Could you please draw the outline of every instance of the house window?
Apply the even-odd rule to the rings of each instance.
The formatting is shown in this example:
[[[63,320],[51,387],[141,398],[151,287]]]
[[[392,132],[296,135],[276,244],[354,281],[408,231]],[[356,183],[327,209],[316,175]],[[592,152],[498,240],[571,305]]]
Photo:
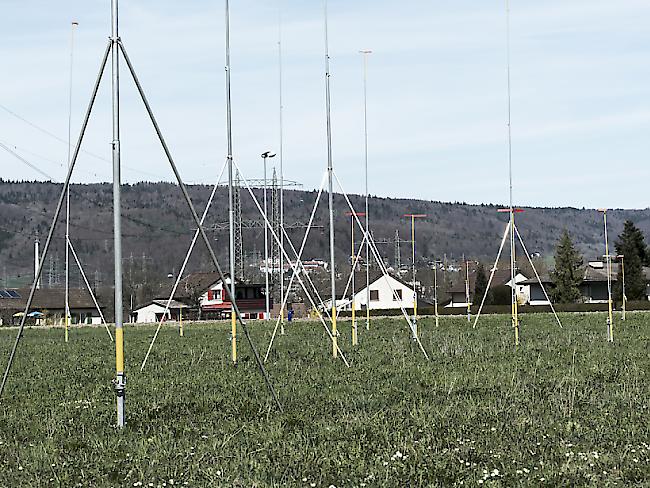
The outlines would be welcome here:
[[[370,290],[370,300],[373,301],[379,301],[379,290]]]
[[[207,295],[208,302],[209,301],[216,300],[220,300],[221,298],[221,290],[208,290]]]
[[[399,290],[394,290],[393,300],[396,301],[401,301],[402,299],[402,289],[397,289]]]

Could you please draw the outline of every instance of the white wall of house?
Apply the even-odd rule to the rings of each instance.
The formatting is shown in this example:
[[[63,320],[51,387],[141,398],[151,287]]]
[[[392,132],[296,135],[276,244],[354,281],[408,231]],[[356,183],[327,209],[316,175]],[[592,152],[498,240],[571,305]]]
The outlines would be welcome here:
[[[136,315],[136,323],[153,323],[157,322],[156,314],[163,314],[166,307],[153,303],[143,307],[134,311]]]
[[[370,295],[370,304],[369,308],[372,310],[389,310],[387,309],[413,308],[414,302],[414,294],[413,289],[405,285],[391,276],[382,276],[369,285]],[[358,310],[365,309],[367,301],[366,287],[364,286],[362,290],[356,293],[354,297],[355,309]],[[342,310],[351,310],[351,303],[349,299],[347,304]],[[393,290],[397,293],[398,297],[401,296],[401,300],[394,297]]]
[[[70,313],[72,324],[85,324],[90,323],[94,325],[99,325],[102,323],[101,318],[96,309],[76,309],[72,308]],[[58,325],[64,325],[65,321],[65,314],[64,310],[52,311],[54,310],[47,310],[47,317],[45,321],[47,324]]]

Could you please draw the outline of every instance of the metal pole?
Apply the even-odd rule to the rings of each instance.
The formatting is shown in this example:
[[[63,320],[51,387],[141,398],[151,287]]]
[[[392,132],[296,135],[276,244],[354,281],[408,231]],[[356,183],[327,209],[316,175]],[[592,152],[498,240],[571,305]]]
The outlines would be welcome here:
[[[40,263],[40,259],[39,254],[40,254],[39,247],[40,243],[39,240],[38,235],[36,235],[34,243],[34,251],[35,255],[34,264],[34,275],[36,280],[36,288],[40,290],[40,278],[38,272],[39,267]]]
[[[438,302],[438,295],[437,274],[437,270],[438,262],[434,261],[435,264],[434,269],[434,310],[436,327],[440,326],[439,325]]]
[[[370,50],[360,50],[363,57],[363,104],[364,126],[364,165],[365,187],[365,230],[366,234],[370,232],[369,227],[369,211],[368,160],[368,134],[367,111],[367,56],[373,52]],[[366,280],[366,330],[369,330],[370,324],[370,305],[369,274],[369,240],[367,234],[366,236],[365,254]]]
[[[608,299],[608,308],[607,331],[607,342],[614,342],[613,333],[613,310],[612,301],[611,278],[611,258],[609,254],[608,232],[607,227],[607,209],[601,209],[603,214],[604,222],[605,253],[606,257],[607,275]]]
[[[467,319],[468,323],[471,323],[471,308],[470,295],[469,272],[469,261],[468,261],[464,259],[465,263],[466,271],[466,277],[465,281],[466,295],[467,315]]]
[[[335,245],[333,204],[333,169],[332,154],[331,131],[331,108],[330,85],[330,63],[328,33],[328,21],[327,0],[324,0],[324,21],[325,43],[325,67],[326,101],[326,118],[327,140],[328,201],[329,217],[330,276],[332,307],[331,315],[332,323],[333,346],[332,349],[333,357],[336,358],[338,354],[337,338],[338,338],[336,318],[336,289],[335,281],[336,277],[335,266]]]
[[[267,161],[268,153],[262,154],[264,170],[264,189],[263,193],[264,209],[265,220],[264,231],[264,249],[265,263],[264,267],[265,281],[265,319],[268,320],[270,315],[269,292],[269,276],[268,263],[269,259],[268,254],[268,224],[267,197]]]
[[[411,229],[412,251],[412,275],[413,279],[414,301],[413,331],[414,338],[418,337],[417,336],[417,304],[418,300],[416,286],[416,276],[415,253],[415,217],[413,214],[411,217]]]
[[[354,346],[358,345],[358,335],[357,324],[355,314],[355,276],[356,258],[354,235],[354,218],[355,217],[351,216],[351,307],[352,329],[352,345]]]
[[[66,216],[65,239],[65,301],[64,312],[65,342],[67,343],[69,339],[69,326],[70,318],[69,295],[69,265],[70,243],[69,231],[70,209],[70,192],[68,187],[66,194]],[[74,37],[75,27],[79,24],[74,21],[71,24],[71,39],[69,83],[68,116],[68,142],[67,155],[68,167],[71,163],[71,129],[72,107],[72,82],[73,72],[74,50]]]
[[[283,194],[284,190],[283,169],[283,81],[282,48],[282,9],[280,4],[279,10],[278,23],[278,64],[279,86],[279,161],[280,183],[280,240],[280,297],[282,301],[280,311],[280,333],[284,336],[284,300],[282,300],[284,295],[284,215]]]
[[[232,126],[231,85],[230,44],[230,25],[229,0],[225,0],[225,39],[226,61],[225,69],[226,75],[227,128],[227,150],[228,172],[229,215],[229,242],[230,264],[231,294],[231,301],[234,301],[235,294],[235,250],[234,227],[233,184],[233,159]],[[237,365],[237,325],[234,305],[231,309],[231,357],[233,364]]]
[[[511,108],[511,71],[510,48],[510,5],[509,0],[506,0],[507,48],[507,95],[508,119],[507,123],[508,131],[508,157],[509,179],[509,199],[510,221],[510,254],[511,288],[511,308],[512,324],[515,336],[515,345],[519,345],[519,331],[518,308],[515,280],[516,253],[515,244],[515,222],[513,198],[512,156]]]
[[[114,246],[114,260],[115,278],[114,289],[116,364],[116,371],[115,388],[117,396],[117,424],[121,429],[125,424],[125,383],[124,360],[123,313],[122,290],[122,254],[121,211],[120,138],[119,87],[119,50],[118,43],[119,39],[118,20],[118,0],[111,0],[112,10],[112,32],[111,36],[112,52],[112,126],[113,198]]]

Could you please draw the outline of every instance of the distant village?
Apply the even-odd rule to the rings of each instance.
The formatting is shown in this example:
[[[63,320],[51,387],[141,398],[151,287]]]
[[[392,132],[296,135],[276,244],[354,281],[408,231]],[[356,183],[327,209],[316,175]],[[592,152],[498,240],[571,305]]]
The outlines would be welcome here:
[[[480,303],[494,307],[509,305],[513,292],[519,304],[543,308],[552,303],[599,305],[607,304],[610,286],[619,304],[624,298],[625,273],[627,271],[628,289],[624,299],[644,306],[638,302],[650,303],[650,269],[642,233],[630,222],[626,222],[625,229],[616,241],[617,255],[593,257],[585,261],[576,251],[567,232],[560,240],[554,259],[556,266],[550,270],[541,255],[534,253],[530,264],[522,260],[512,274],[509,262],[501,260],[491,264],[470,260],[455,261],[418,259],[413,280],[413,263],[385,262],[386,275],[371,262],[366,275],[366,262],[358,255],[352,274],[353,255],[337,271],[337,310],[344,316],[353,310],[362,311],[369,309],[373,315],[392,314],[403,309],[412,310],[417,299],[420,314],[432,314],[435,310],[447,314],[464,314],[466,310],[475,311]],[[271,317],[277,317],[280,312],[280,279],[283,289],[290,287],[284,310],[290,310],[296,318],[316,317],[330,308],[328,262],[321,258],[280,264],[279,260],[251,263],[245,273],[253,278],[235,278],[236,301],[245,319],[266,319],[266,273],[269,277],[269,308]],[[132,323],[148,323],[166,321],[224,320],[230,317],[231,303],[216,272],[189,272],[179,280],[173,294],[172,289],[176,277],[172,274],[138,302],[126,293],[125,320]],[[70,288],[69,300],[71,324],[97,324],[115,319],[109,306],[111,294],[89,293],[87,288]],[[37,325],[62,325],[65,315],[65,298],[62,286],[44,286],[41,282],[35,292],[27,322]],[[22,316],[30,288],[6,288],[0,288],[0,324],[5,325],[17,324]],[[319,303],[310,303],[297,278],[308,281],[323,300]],[[569,301],[557,289],[572,287]],[[558,283],[559,278],[570,276],[570,283]],[[570,269],[558,270],[557,263]],[[230,284],[229,274],[225,283]]]

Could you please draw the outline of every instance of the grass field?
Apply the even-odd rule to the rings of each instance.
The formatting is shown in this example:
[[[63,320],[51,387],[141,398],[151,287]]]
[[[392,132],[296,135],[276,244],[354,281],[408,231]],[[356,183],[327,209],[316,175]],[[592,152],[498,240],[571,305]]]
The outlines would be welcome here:
[[[514,348],[507,316],[484,317],[475,331],[460,317],[444,317],[437,329],[429,318],[420,322],[422,341],[432,359],[427,362],[411,342],[403,319],[373,320],[370,331],[360,330],[361,346],[352,352],[349,341],[349,322],[340,323],[342,347],[352,364],[349,369],[329,356],[331,348],[318,323],[293,323],[279,340],[267,366],[285,409],[284,415],[276,412],[241,334],[241,362],[235,370],[229,362],[229,324],[188,325],[184,339],[171,326],[163,330],[144,373],[138,371],[154,329],[150,327],[128,327],[125,332],[127,361],[127,429],[115,430],[114,393],[110,384],[114,374],[113,345],[102,328],[74,329],[66,346],[61,329],[26,330],[0,409],[0,486],[259,486],[350,487],[397,486],[650,486],[650,354],[650,314],[632,313],[624,324],[616,320],[616,344],[606,344],[604,314],[563,314],[564,329],[560,331],[549,315],[524,316],[521,347]],[[260,350],[269,342],[269,326],[254,322],[249,326]],[[5,359],[16,330],[1,330],[0,353]]]

